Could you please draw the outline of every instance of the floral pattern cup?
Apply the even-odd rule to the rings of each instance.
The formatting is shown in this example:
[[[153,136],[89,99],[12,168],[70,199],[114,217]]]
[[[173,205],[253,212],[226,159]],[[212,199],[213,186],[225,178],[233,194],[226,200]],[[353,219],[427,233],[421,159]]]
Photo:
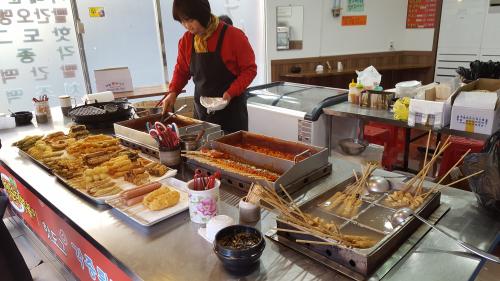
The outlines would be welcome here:
[[[213,217],[217,215],[218,206],[219,198],[219,193],[220,181],[216,180],[214,188],[207,190],[193,190],[193,179],[187,183],[188,190],[189,206],[189,210],[191,221],[196,223],[205,224]]]

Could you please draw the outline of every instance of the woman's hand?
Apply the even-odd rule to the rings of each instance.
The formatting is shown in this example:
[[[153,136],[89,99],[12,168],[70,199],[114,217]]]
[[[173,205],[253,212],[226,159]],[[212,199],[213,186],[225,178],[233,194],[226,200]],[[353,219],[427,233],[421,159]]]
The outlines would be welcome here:
[[[232,97],[230,94],[228,94],[227,90],[225,93],[224,91],[223,98],[223,99],[229,102],[231,101]]]
[[[168,112],[172,111],[174,105],[176,101],[177,95],[177,94],[173,92],[169,92],[167,96],[163,102],[163,108],[162,115],[166,115]]]

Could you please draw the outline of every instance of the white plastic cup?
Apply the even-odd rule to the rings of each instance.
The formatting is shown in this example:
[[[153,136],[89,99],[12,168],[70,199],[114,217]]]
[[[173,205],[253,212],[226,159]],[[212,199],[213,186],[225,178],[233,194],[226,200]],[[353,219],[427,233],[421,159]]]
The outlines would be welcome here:
[[[324,68],[323,65],[317,65],[315,71],[318,73],[322,73],[324,72]]]
[[[194,180],[190,180],[187,184],[188,190],[189,209],[190,217],[191,221],[201,224],[205,224],[212,218],[217,215],[219,198],[219,193],[220,181],[216,179],[214,188],[207,190],[203,190],[199,191],[194,189]]]
[[[340,62],[337,62],[337,70],[338,72],[342,72],[343,70],[343,66],[342,62],[338,61]]]
[[[75,107],[76,105],[76,99],[72,98],[68,95],[63,95],[58,97],[61,109],[61,110],[64,116],[68,116],[69,115],[69,111],[73,108],[72,101],[73,99],[75,102]]]
[[[260,205],[256,205],[252,203],[244,201],[245,198],[242,198],[239,203],[239,217],[241,221],[248,222],[256,222],[260,220],[260,212],[261,210]]]

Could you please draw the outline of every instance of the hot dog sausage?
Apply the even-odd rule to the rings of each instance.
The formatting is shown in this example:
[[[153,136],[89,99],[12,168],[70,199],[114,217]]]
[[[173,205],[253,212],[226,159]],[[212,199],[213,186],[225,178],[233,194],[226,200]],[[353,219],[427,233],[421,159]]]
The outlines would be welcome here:
[[[122,198],[127,200],[136,197],[146,194],[155,190],[161,187],[161,183],[157,182],[152,182],[154,183],[149,183],[123,192],[121,196]]]

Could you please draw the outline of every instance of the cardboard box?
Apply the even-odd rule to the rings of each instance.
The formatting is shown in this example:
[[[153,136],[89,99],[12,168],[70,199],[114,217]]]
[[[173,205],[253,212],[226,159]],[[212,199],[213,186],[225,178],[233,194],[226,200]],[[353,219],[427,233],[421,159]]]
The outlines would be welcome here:
[[[133,91],[133,87],[131,75],[128,67],[119,67],[115,68],[99,69],[94,70],[97,92],[110,91],[115,93],[120,92],[124,92]]]
[[[454,96],[451,117],[451,123],[450,128],[452,129],[476,133],[486,134],[490,135],[500,129],[500,80],[492,79],[478,79],[458,89]]]
[[[450,124],[451,108],[451,98],[446,101],[433,101],[413,99],[410,101],[409,110],[408,125],[413,127],[416,124],[420,124],[433,127],[438,129],[446,126]]]

